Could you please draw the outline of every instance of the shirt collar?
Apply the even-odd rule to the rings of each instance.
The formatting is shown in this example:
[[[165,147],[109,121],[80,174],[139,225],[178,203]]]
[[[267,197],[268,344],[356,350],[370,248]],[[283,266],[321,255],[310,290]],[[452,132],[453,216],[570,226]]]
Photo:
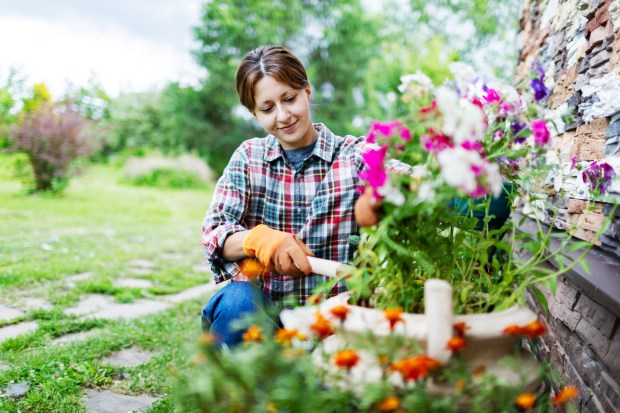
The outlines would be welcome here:
[[[314,155],[328,162],[331,162],[333,157],[335,141],[333,133],[322,123],[313,124],[313,125],[318,134],[317,142],[312,153]],[[264,157],[266,161],[270,162],[280,157],[284,156],[283,150],[276,137],[270,134],[267,138],[266,148]]]

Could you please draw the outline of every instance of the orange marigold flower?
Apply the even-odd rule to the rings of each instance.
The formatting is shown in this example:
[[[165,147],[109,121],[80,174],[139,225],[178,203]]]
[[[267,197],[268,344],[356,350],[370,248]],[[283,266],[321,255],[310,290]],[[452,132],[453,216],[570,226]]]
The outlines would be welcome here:
[[[529,410],[530,409],[535,405],[536,401],[536,396],[532,393],[521,393],[515,400],[515,405],[520,408],[525,410]]]
[[[572,399],[577,397],[579,395],[579,391],[576,387],[572,385],[568,385],[559,391],[552,399],[552,403],[555,405],[561,405]]]
[[[403,312],[403,308],[397,307],[399,308],[392,308],[384,310],[385,318],[389,321],[390,325],[390,329],[393,330],[397,322],[403,322],[404,320],[402,317]]]
[[[239,265],[240,272],[247,277],[250,278],[261,276],[266,273],[266,269],[260,262],[253,258],[245,258]]]
[[[459,390],[463,390],[465,388],[466,384],[464,380],[460,379],[458,379],[455,383],[455,387]]]
[[[386,412],[395,410],[399,408],[400,406],[400,401],[397,397],[391,396],[386,398],[378,404],[377,408],[379,411]]]
[[[467,346],[467,342],[466,341],[463,337],[455,336],[456,337],[451,337],[448,341],[446,347],[454,353],[458,352]]]
[[[523,334],[523,329],[515,324],[511,324],[503,330],[503,334],[515,336],[519,336]]]
[[[546,330],[545,326],[540,321],[536,320],[536,321],[530,323],[526,325],[523,329],[523,334],[532,339],[539,337],[545,334]]]
[[[324,298],[323,295],[319,294],[314,294],[316,295],[312,295],[307,298],[307,302],[311,304],[319,304],[323,299]]]
[[[356,351],[351,349],[344,349],[335,354],[334,359],[334,363],[339,367],[345,368],[349,370],[355,366],[359,362],[360,358]]]
[[[309,327],[316,332],[321,339],[325,338],[332,334],[333,334],[334,330],[332,325],[320,312],[316,312],[316,321]]]
[[[206,345],[208,346],[216,342],[216,340],[214,336],[208,332],[207,332],[203,334],[199,340],[199,343],[202,345]]]
[[[472,372],[472,376],[475,377],[482,375],[486,370],[486,366],[484,364],[480,363],[475,366]]]
[[[389,363],[389,357],[386,355],[379,355],[378,358],[378,360],[380,364],[385,366],[386,365]]]
[[[440,366],[439,361],[424,355],[418,355],[413,357],[402,359],[390,366],[389,371],[397,371],[402,375],[405,380],[417,380],[428,376],[428,372]]]
[[[453,327],[455,332],[457,336],[462,337],[465,335],[465,331],[471,328],[464,322],[456,322]]]
[[[340,305],[333,307],[330,311],[330,313],[340,320],[342,322],[344,322],[350,310],[347,306],[341,305]]]
[[[261,341],[263,339],[262,330],[259,326],[252,325],[243,333],[242,337],[245,342]]]
[[[276,332],[275,337],[275,341],[286,346],[290,346],[293,338],[303,339],[306,337],[296,329],[289,329],[281,328]]]

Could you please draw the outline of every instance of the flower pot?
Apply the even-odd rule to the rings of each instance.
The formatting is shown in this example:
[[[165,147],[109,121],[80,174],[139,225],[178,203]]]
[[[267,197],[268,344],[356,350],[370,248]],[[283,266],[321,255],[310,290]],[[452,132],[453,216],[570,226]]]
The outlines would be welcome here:
[[[504,330],[510,325],[523,326],[538,320],[536,314],[524,307],[515,306],[501,312],[467,315],[454,315],[452,308],[452,289],[449,283],[442,280],[432,279],[425,282],[425,314],[402,314],[402,320],[394,325],[392,329],[384,311],[348,304],[352,293],[346,293],[333,297],[314,307],[307,306],[281,312],[281,319],[285,328],[298,330],[308,336],[312,336],[311,325],[316,318],[317,311],[333,323],[337,332],[324,340],[314,351],[316,364],[332,377],[331,384],[355,390],[362,384],[380,380],[384,372],[375,353],[365,350],[360,351],[361,362],[352,368],[346,378],[338,374],[338,368],[329,362],[330,356],[345,348],[355,347],[356,343],[370,340],[374,341],[374,348],[381,349],[383,340],[392,335],[399,335],[413,342],[428,356],[444,364],[454,355],[446,345],[454,334],[454,323],[464,323],[468,327],[464,335],[467,345],[459,353],[465,364],[472,369],[482,365],[486,374],[492,374],[501,382],[508,385],[523,387],[533,391],[539,386],[542,380],[539,366],[534,357],[516,345],[516,338],[505,334]],[[454,387],[432,381],[427,389],[434,394],[447,394],[455,391]],[[345,321],[340,321],[331,313],[331,309],[343,305],[349,308]],[[411,346],[397,349],[398,357],[410,357]],[[403,385],[402,381],[397,377],[389,379],[396,385]],[[513,365],[505,365],[507,356],[513,357]],[[332,265],[330,275],[335,275],[337,267]],[[318,271],[330,272],[321,267]]]

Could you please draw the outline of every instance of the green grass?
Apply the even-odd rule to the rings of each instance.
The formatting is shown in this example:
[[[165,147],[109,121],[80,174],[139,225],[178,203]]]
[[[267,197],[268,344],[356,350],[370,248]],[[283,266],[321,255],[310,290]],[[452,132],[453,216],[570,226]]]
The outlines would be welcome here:
[[[0,322],[0,326],[26,320],[36,320],[40,326],[36,332],[0,343],[0,362],[10,366],[10,370],[0,372],[0,389],[8,383],[29,381],[31,388],[27,396],[16,401],[0,397],[0,412],[75,412],[84,410],[80,401],[85,387],[110,388],[125,393],[144,393],[163,398],[151,411],[162,412],[172,410],[169,394],[173,385],[171,371],[181,369],[192,356],[193,346],[199,334],[199,315],[204,299],[186,302],[167,311],[137,320],[122,322],[78,320],[61,312],[87,294],[97,292],[111,295],[119,302],[130,302],[136,299],[174,293],[208,281],[210,275],[194,267],[203,263],[200,241],[200,225],[213,189],[164,190],[120,184],[120,171],[111,167],[98,165],[88,167],[81,176],[74,178],[63,195],[35,194],[29,195],[7,168],[12,158],[0,153],[0,305],[17,305],[25,297],[40,297],[54,305],[51,309],[30,311],[18,320]],[[119,369],[101,365],[100,360],[111,352],[134,345],[156,353],[156,357],[143,366],[123,370],[123,381]],[[48,344],[50,339],[69,333],[94,329],[103,331],[97,338],[61,346]],[[154,283],[150,288],[115,287],[112,282],[120,277],[142,278]],[[156,265],[146,273],[134,274],[130,262],[137,259],[150,260]],[[66,277],[87,272],[92,273],[91,279],[75,282],[75,288],[67,288]]]

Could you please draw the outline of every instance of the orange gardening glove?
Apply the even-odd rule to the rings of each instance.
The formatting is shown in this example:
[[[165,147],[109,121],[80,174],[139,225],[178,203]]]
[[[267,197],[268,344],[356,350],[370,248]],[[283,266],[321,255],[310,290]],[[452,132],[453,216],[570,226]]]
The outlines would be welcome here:
[[[381,204],[380,200],[376,199],[373,192],[373,188],[369,187],[366,187],[363,194],[358,199],[355,204],[355,219],[360,227],[368,227],[377,224],[379,220],[379,215],[378,210]]]
[[[251,257],[256,257],[265,267],[267,271],[298,277],[305,275],[309,275],[312,271],[311,267],[306,257],[314,255],[310,249],[295,235],[280,231],[274,230],[265,225],[261,224],[251,230],[243,242],[243,248],[246,254]]]

